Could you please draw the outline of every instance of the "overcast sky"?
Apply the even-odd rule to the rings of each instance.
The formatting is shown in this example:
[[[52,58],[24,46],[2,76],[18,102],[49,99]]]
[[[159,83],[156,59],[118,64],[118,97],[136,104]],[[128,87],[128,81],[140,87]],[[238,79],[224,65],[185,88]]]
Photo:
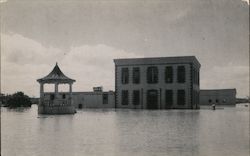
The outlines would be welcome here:
[[[17,91],[22,91],[31,96],[39,96],[39,85],[36,80],[48,74],[57,62],[64,73],[71,78],[76,79],[76,83],[72,86],[74,91],[91,91],[93,86],[103,86],[105,90],[114,90],[114,58],[141,57],[158,57],[195,55],[201,64],[201,89],[237,88],[237,97],[244,97],[249,95],[249,22],[248,2],[240,0],[123,0],[117,1],[111,0],[101,1],[85,0],[1,0],[1,80],[3,93],[13,93]]]

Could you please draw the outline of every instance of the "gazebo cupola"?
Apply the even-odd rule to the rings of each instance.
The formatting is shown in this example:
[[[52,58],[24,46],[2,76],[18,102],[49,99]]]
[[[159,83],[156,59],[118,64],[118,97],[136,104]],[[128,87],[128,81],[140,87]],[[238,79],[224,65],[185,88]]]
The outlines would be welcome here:
[[[64,75],[57,64],[57,62],[53,70],[46,76],[42,78],[37,80],[40,84],[40,101],[38,109],[38,113],[43,114],[70,114],[75,113],[75,109],[72,103],[72,86],[75,81],[75,80],[68,77]],[[66,95],[60,96],[58,89],[59,84],[69,84],[69,92],[66,97]],[[44,91],[44,84],[54,84],[55,88],[54,93],[49,94],[50,97],[46,97]]]

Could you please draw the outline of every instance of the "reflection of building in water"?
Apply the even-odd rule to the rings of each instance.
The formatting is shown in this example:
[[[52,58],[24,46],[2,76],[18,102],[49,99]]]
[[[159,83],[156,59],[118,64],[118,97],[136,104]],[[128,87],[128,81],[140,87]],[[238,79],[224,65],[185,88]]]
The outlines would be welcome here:
[[[115,59],[115,91],[116,95],[115,108],[153,109],[183,108],[195,109],[199,107],[199,78],[200,64],[197,59],[193,56],[185,56],[183,57],[171,57],[149,58],[120,59]]]
[[[71,114],[75,113],[75,108],[72,102],[72,85],[75,80],[69,78],[63,74],[57,64],[56,64],[54,68],[48,75],[43,78],[37,80],[40,84],[40,100],[38,108],[38,113],[41,114]],[[60,94],[58,91],[58,85],[60,84],[69,84],[69,88],[68,97],[64,94]],[[46,95],[50,95],[45,97],[46,93],[44,93],[44,84],[54,84],[55,86],[55,91],[52,93]]]
[[[213,104],[224,105],[235,105],[236,103],[236,89],[212,89],[210,90],[200,90],[200,105],[209,105]]]

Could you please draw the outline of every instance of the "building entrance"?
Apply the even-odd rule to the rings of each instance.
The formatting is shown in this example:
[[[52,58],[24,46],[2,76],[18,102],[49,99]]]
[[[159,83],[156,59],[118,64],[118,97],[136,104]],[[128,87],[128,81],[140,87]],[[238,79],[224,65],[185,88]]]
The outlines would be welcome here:
[[[148,90],[147,93],[147,109],[159,109],[158,106],[158,91],[156,90]]]
[[[82,104],[78,104],[78,108],[81,109],[83,108],[83,105]]]

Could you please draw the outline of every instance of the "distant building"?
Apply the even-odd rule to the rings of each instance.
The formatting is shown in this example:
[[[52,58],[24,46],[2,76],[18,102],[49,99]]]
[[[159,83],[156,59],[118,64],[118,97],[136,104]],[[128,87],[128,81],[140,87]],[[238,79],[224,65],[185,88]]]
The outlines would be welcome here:
[[[115,67],[115,108],[123,108],[146,109],[169,109],[173,108],[182,109],[195,109],[199,108],[199,78],[200,64],[197,59],[193,56],[186,56],[182,57],[170,57],[148,58],[119,59],[114,59]]]
[[[250,103],[250,98],[236,98],[236,104],[243,103]]]
[[[200,90],[200,105],[209,105],[213,104],[222,105],[235,105],[236,103],[236,89],[212,89],[210,90]]]
[[[113,91],[108,91],[110,92],[74,92],[73,94],[73,98],[74,106],[77,108],[114,108],[115,95]]]

